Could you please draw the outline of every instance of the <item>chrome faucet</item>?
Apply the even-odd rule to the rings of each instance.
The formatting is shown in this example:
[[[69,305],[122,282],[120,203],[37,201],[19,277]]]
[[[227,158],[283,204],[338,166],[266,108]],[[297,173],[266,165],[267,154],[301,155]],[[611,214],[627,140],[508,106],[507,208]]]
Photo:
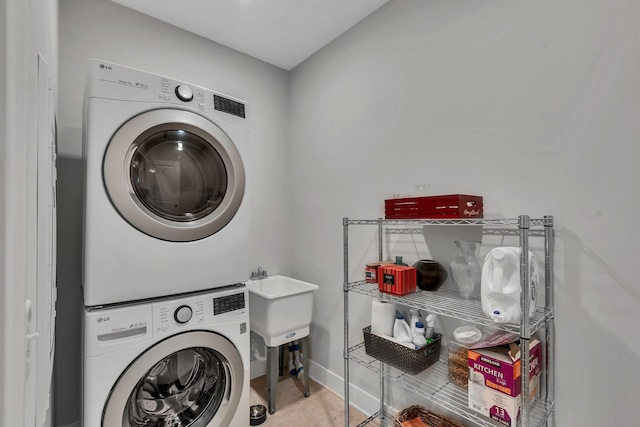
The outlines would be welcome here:
[[[257,272],[252,272],[251,275],[250,279],[253,280],[262,279],[267,277],[267,271],[262,269],[262,267],[258,267]]]

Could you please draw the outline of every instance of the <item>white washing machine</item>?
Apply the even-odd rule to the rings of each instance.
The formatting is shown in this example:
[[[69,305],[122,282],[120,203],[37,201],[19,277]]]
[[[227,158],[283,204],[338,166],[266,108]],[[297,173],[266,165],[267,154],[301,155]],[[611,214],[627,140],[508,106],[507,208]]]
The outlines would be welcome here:
[[[188,427],[245,427],[249,425],[250,352],[248,295],[245,286],[235,285],[204,293],[197,293],[170,299],[156,299],[144,303],[122,304],[99,309],[86,309],[84,316],[83,425],[87,427]]]
[[[84,247],[83,280],[85,306],[94,306],[199,291],[246,281],[249,277],[249,210],[246,183],[250,147],[246,102],[184,82],[99,60],[91,60],[86,86],[84,109],[83,138],[85,169]]]

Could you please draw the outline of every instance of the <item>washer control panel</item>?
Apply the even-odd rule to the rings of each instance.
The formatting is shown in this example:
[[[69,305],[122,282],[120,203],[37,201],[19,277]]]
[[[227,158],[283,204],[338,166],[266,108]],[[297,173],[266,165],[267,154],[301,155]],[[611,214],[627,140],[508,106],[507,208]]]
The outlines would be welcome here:
[[[245,316],[248,320],[247,297],[247,289],[234,289],[230,291],[226,290],[216,293],[201,294],[156,302],[152,303],[153,309],[153,335],[168,333],[187,327],[205,327],[224,322],[242,320]]]
[[[152,327],[153,323],[152,312],[147,304],[104,309],[100,308],[94,309],[85,309],[84,318],[84,326],[85,332],[83,341],[85,356],[93,356],[123,349],[147,340],[152,336]]]
[[[213,299],[213,311],[214,317],[228,312],[244,309],[246,308],[245,297],[245,293],[238,293],[230,295],[219,297]]]
[[[188,322],[192,318],[193,314],[193,310],[189,306],[185,305],[182,305],[175,310],[174,314],[174,318],[179,324],[183,324]]]
[[[205,308],[206,304],[204,299],[188,298],[156,303],[153,304],[154,320],[154,334],[164,332],[175,330],[182,326],[190,324],[204,324],[206,311]]]

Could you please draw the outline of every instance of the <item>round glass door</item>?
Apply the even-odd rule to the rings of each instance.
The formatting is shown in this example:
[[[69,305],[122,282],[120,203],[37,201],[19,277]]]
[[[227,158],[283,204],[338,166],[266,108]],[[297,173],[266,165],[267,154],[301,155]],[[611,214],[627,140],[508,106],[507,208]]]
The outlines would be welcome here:
[[[239,154],[235,146],[225,133],[213,123],[194,113],[180,110],[153,110],[134,117],[116,132],[106,151],[103,172],[106,188],[112,202],[121,215],[132,225],[141,231],[160,239],[172,241],[192,241],[207,237],[217,232],[229,223],[239,208],[244,194],[245,180],[244,168]]]
[[[219,355],[210,349],[190,348],[175,353],[158,362],[143,376],[130,394],[124,416],[132,425],[141,427],[162,426],[191,426],[198,418],[209,419],[217,411],[223,398],[228,380],[225,369]]]
[[[216,334],[198,331],[175,336],[150,349],[128,367],[112,390],[105,408],[102,424],[104,427],[118,425],[125,427],[203,427],[213,425],[227,425],[237,410],[244,374],[240,357],[235,348],[229,341]],[[185,346],[188,342],[201,344],[204,337],[207,346]],[[176,350],[167,355],[166,351]]]
[[[215,211],[222,201],[227,190],[227,177],[225,164],[220,156],[207,141],[196,135],[181,129],[177,130],[160,131],[148,137],[141,143],[133,154],[130,166],[131,182],[136,198],[150,211],[160,217],[170,221],[194,221],[205,217]]]

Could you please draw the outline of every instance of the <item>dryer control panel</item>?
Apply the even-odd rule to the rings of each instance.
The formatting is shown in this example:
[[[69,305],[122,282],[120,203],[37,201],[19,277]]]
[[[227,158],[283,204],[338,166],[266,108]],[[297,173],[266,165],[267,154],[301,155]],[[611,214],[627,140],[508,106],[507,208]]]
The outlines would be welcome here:
[[[214,110],[235,116],[246,120],[245,102],[233,99],[196,86],[184,83],[167,78],[160,78],[160,86],[161,92],[158,98],[164,101],[180,101],[184,103],[193,103],[200,111],[204,111],[212,106]]]
[[[190,83],[162,76],[152,73],[97,59],[90,60],[89,79],[93,84],[88,85],[85,94],[87,98],[98,98],[144,102],[155,102],[177,105],[219,118],[244,129],[248,130],[248,106],[245,101]]]

